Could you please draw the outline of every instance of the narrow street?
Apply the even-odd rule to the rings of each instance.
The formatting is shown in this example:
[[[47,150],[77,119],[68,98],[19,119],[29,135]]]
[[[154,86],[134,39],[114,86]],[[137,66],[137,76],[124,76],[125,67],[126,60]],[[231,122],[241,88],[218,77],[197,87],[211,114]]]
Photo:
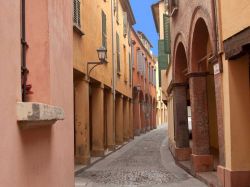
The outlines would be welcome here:
[[[191,187],[200,187],[207,186],[202,183],[188,174],[176,165],[170,152],[167,147],[166,129],[164,126],[159,128],[141,136],[136,138],[119,150],[89,168],[76,176],[75,181],[75,187],[83,187],[85,186],[90,187],[109,186],[107,187],[115,186],[113,187],[122,186],[152,186]]]

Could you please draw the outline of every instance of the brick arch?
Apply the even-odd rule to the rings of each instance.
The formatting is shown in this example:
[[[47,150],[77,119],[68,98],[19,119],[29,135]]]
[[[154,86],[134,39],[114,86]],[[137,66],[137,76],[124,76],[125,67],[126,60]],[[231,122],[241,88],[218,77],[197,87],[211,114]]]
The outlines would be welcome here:
[[[184,44],[181,42],[179,42],[176,49],[174,64],[173,69],[173,79],[175,83],[183,83],[187,82],[187,78],[184,71],[186,68],[187,70],[186,74],[188,71],[188,63],[187,59],[186,50]]]
[[[211,46],[212,53],[215,54],[215,45],[216,38],[215,40],[215,35],[212,22],[211,20],[211,16],[208,10],[200,6],[197,6],[194,11],[191,19],[191,23],[189,32],[188,47],[188,51],[187,55],[189,67],[190,72],[191,70],[192,72],[194,68],[192,67],[193,63],[192,61],[193,55],[193,42],[195,37],[197,37],[196,33],[195,32],[197,28],[197,25],[201,23],[199,22],[203,22],[204,23],[204,27],[207,29],[208,39]],[[202,33],[201,34],[202,36]]]

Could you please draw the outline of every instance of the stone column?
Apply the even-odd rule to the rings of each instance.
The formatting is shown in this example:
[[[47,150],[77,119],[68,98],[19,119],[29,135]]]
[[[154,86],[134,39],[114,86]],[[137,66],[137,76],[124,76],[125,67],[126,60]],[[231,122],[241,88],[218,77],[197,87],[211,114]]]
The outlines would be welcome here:
[[[123,103],[123,115],[124,113],[123,122],[123,137],[124,141],[128,141],[129,139],[129,98],[124,98]]]
[[[116,114],[115,119],[116,119],[115,123],[116,121],[115,130],[115,140],[117,145],[119,145],[123,144],[123,96],[121,95],[117,95],[116,98]]]
[[[134,138],[134,134],[133,119],[134,119],[133,114],[134,116],[133,109],[133,101],[134,100],[130,99],[129,106],[129,119],[130,123],[129,128],[129,135],[130,139],[133,139]]]
[[[102,84],[98,86],[96,85],[92,86],[92,105],[91,109],[92,115],[92,150],[91,155],[94,156],[104,156],[104,111],[104,85]]]
[[[105,97],[107,105],[107,145],[109,150],[114,150],[115,148],[115,136],[114,119],[113,113],[114,111],[114,100],[112,92],[112,90],[108,90],[105,95],[107,97]]]
[[[138,92],[135,97],[133,103],[133,114],[134,112],[133,119],[133,124],[134,134],[135,136],[139,136],[140,134],[141,129],[141,125],[139,124],[141,124],[140,109],[139,94],[139,92]]]
[[[75,88],[74,86],[75,92],[75,106],[74,104],[75,110],[75,160],[76,164],[82,164],[86,165],[89,164],[90,160],[89,129],[89,85],[88,81],[83,79],[78,79],[80,80],[75,81]]]
[[[180,161],[186,160],[190,160],[191,150],[189,146],[189,135],[188,122],[187,101],[187,84],[185,83],[176,83],[174,84],[173,85],[173,101],[174,117],[175,137],[176,146],[175,149],[175,158]]]
[[[192,154],[192,167],[195,172],[202,172],[209,171],[213,170],[213,157],[210,153],[209,130],[208,114],[207,91],[207,86],[206,73],[192,73],[189,75],[190,91],[191,106],[192,120],[192,135],[193,139]]]

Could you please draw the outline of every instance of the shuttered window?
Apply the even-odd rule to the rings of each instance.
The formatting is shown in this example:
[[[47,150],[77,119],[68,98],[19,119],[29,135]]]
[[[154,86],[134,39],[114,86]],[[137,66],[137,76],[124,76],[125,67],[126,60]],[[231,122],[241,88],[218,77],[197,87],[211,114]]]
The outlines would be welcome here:
[[[128,28],[127,14],[126,12],[123,12],[123,34],[125,38],[127,36]]]
[[[132,42],[131,35],[131,29],[129,25],[128,26],[128,43],[130,46]]]
[[[143,73],[144,67],[143,63],[144,65],[143,61],[144,63],[144,57],[142,51],[138,50],[137,53],[137,70],[142,76]]]
[[[151,82],[151,78],[150,74],[151,68],[148,62],[148,82],[150,83]]]
[[[164,43],[165,53],[170,54],[171,52],[171,42],[170,38],[171,40],[170,31],[170,18],[165,14],[163,15],[164,27]]]
[[[115,4],[116,16],[116,20],[118,24],[119,22],[119,0],[116,0]]]
[[[131,86],[132,84],[132,66],[131,59],[131,55],[129,52],[129,82]]]
[[[80,5],[80,0],[73,0],[73,21],[76,26],[80,28],[81,26],[81,21],[80,17],[81,19],[80,14],[81,16],[80,12],[80,8],[81,4]]]
[[[106,19],[106,15],[102,10],[102,46],[106,48],[107,50],[107,30]]]
[[[120,67],[120,41],[118,33],[116,33],[116,45],[117,59],[117,71],[119,74],[121,70]]]

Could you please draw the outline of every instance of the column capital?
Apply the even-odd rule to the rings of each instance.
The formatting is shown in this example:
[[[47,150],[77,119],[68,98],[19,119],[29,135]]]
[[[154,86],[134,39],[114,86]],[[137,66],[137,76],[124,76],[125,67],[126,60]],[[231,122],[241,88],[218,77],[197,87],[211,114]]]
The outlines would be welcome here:
[[[95,83],[93,83],[90,85],[94,88],[98,88],[103,89],[105,88],[105,85],[103,83],[99,82]]]
[[[189,72],[187,75],[188,78],[197,77],[205,77],[210,73],[208,72]]]
[[[172,90],[177,87],[188,87],[188,83],[185,82],[181,83],[171,81],[171,82],[168,88],[167,89],[167,93],[170,94],[171,94]]]

